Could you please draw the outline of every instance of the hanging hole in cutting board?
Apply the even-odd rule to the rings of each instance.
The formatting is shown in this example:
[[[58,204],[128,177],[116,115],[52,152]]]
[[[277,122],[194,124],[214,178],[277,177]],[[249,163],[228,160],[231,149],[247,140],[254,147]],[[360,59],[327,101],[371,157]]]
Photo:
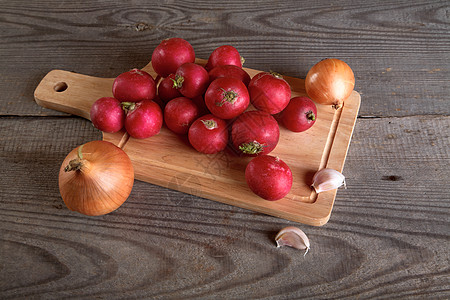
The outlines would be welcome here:
[[[61,92],[65,91],[68,87],[67,83],[63,82],[59,82],[54,85],[54,90],[57,92]]]

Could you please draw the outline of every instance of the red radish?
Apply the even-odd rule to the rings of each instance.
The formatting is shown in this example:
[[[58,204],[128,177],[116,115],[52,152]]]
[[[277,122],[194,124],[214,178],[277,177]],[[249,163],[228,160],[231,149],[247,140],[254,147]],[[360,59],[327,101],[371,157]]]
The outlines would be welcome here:
[[[194,148],[198,151],[202,153],[208,154],[212,154],[224,150],[228,142],[228,134],[227,125],[225,121],[219,118],[212,115],[213,114],[209,114],[199,118],[193,123],[189,129],[188,134],[189,141]]]
[[[195,53],[193,47],[186,40],[179,38],[170,38],[162,41],[154,50],[152,54],[152,61],[151,59],[152,66],[156,73],[162,77],[166,77],[170,74],[175,72],[182,64],[187,63],[193,63],[195,60]]]
[[[116,99],[112,97],[102,97],[95,101],[90,110],[90,118],[94,126],[98,129],[105,132],[112,133],[116,132],[122,129],[124,125],[125,113],[121,106],[121,103]]]
[[[211,82],[217,78],[222,77],[231,77],[240,79],[246,86],[248,86],[251,79],[248,73],[243,69],[235,65],[219,65],[209,71],[209,75],[210,81]]]
[[[190,98],[194,98],[204,93],[209,83],[209,76],[206,70],[202,66],[192,63],[185,63],[178,68],[175,73],[175,77],[174,86],[179,89],[180,93],[184,96]]]
[[[182,96],[179,90],[174,86],[175,74],[170,74],[170,75],[163,79],[161,81],[158,87],[158,94],[161,100],[164,104],[175,98],[180,97]]]
[[[134,69],[123,73],[116,77],[113,83],[112,90],[114,97],[121,102],[138,102],[144,100],[153,100],[156,95],[156,84],[152,76],[146,72],[138,69]]]
[[[231,119],[236,117],[245,111],[250,103],[248,91],[244,83],[240,79],[229,77],[221,77],[213,81],[209,86],[205,94],[205,103],[212,114],[223,119]]]
[[[186,134],[188,131],[191,124],[197,119],[199,114],[199,110],[195,104],[192,100],[185,97],[179,97],[169,101],[165,107],[164,112],[164,120],[168,128],[172,131],[178,134]]]
[[[206,70],[211,70],[217,66],[222,65],[235,65],[241,68],[244,60],[240,55],[238,51],[235,47],[228,45],[224,45],[215,49],[211,54],[206,65]]]
[[[291,190],[293,179],[292,171],[287,164],[277,157],[266,155],[261,155],[251,160],[248,164],[245,171],[245,178],[250,189],[257,195],[264,199],[272,201],[278,200],[284,198]]]
[[[261,155],[270,153],[276,146],[278,142],[280,133],[278,124],[274,117],[267,113],[262,111],[249,111],[242,114],[233,122],[231,132],[233,146],[238,153],[251,156]]]
[[[288,104],[291,97],[291,90],[289,84],[283,79],[281,75],[273,72],[260,72],[251,79],[248,88],[249,90],[251,103],[258,109],[269,113],[274,114],[281,112]]]
[[[141,139],[150,137],[159,133],[162,126],[163,121],[163,117],[161,109],[158,104],[153,101],[149,100],[145,100],[140,102],[134,103],[122,103],[128,111],[125,121],[125,128],[129,135],[134,138]]]
[[[306,130],[313,126],[316,120],[317,116],[317,109],[315,104],[310,98],[306,97],[295,97],[290,100],[288,105],[280,114],[280,119],[284,126],[288,129],[294,132],[301,132]]]

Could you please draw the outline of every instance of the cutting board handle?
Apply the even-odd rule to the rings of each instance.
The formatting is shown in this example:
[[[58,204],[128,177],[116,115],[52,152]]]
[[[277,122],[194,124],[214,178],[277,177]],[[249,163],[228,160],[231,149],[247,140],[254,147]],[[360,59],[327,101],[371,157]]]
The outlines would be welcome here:
[[[41,81],[35,90],[34,95],[36,103],[43,107],[83,117],[90,120],[90,109],[92,105],[98,98],[105,97],[112,97],[112,90],[113,78],[101,78],[84,75],[62,70],[51,70]]]

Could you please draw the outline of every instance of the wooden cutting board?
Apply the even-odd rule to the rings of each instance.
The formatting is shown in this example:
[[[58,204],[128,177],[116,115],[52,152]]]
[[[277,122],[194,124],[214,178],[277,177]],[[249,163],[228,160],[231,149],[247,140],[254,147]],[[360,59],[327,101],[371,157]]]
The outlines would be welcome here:
[[[293,172],[294,182],[290,193],[283,199],[276,201],[267,201],[253,194],[246,185],[244,174],[245,168],[251,158],[236,157],[229,149],[216,154],[208,155],[199,153],[190,146],[186,137],[176,135],[163,126],[160,134],[143,140],[131,138],[124,132],[112,134],[103,133],[103,140],[109,141],[121,147],[129,156],[133,163],[136,179],[202,197],[297,222],[318,226],[325,224],[329,220],[337,190],[316,194],[310,187],[314,173],[323,168],[332,168],[342,172],[360,104],[360,95],[354,90],[341,109],[336,110],[330,106],[318,105],[317,120],[313,127],[303,133],[292,133],[280,125],[280,142],[271,154],[277,156],[287,163]],[[35,99],[38,104],[44,107],[80,116],[89,119],[90,107],[99,97],[112,96],[112,85],[114,78],[98,78],[61,70],[53,70],[46,75],[35,90]],[[284,77],[291,87],[293,96],[306,96],[303,79]],[[150,63],[142,69],[156,78],[157,76]],[[244,68],[252,77],[261,71]],[[197,58],[196,63],[203,65],[207,62]]]

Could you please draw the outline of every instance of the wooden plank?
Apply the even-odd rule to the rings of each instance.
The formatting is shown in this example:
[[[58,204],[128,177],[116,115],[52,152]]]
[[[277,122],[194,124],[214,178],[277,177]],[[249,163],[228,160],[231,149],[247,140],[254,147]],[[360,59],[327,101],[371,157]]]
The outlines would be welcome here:
[[[424,117],[360,119],[357,124],[344,171],[347,176],[348,188],[339,191],[331,221],[324,227],[300,226],[311,239],[312,249],[304,258],[302,252],[289,248],[277,249],[273,241],[274,234],[284,226],[298,224],[137,181],[129,200],[117,211],[103,217],[88,217],[67,210],[59,196],[57,178],[60,164],[68,152],[77,145],[102,137],[87,120],[60,118],[0,118],[0,131],[10,133],[0,137],[0,159],[4,170],[9,170],[0,182],[0,267],[0,298],[152,298],[156,299],[179,298],[209,299],[214,298],[356,298],[431,298],[444,299],[450,296],[448,257],[449,186],[445,179],[450,176],[448,165],[450,158],[448,137],[450,117]]]
[[[197,152],[178,135],[172,133],[164,126],[160,134],[147,139],[124,138],[124,133],[104,134],[104,139],[120,146],[128,155],[133,163],[136,179],[168,187],[177,176],[188,176],[192,179],[177,187],[180,191],[287,219],[317,226],[325,224],[329,219],[337,191],[327,191],[317,195],[310,187],[314,173],[323,168],[328,167],[342,171],[360,103],[360,95],[355,91],[344,103],[343,108],[336,110],[330,106],[318,105],[317,120],[312,128],[300,134],[291,132],[282,127],[280,129],[280,140],[276,148],[271,154],[279,157],[289,165],[294,175],[294,182],[290,193],[279,201],[267,201],[255,195],[247,186],[244,176],[245,166],[251,160],[234,155],[231,149],[212,155],[205,155]],[[47,74],[36,89],[35,94],[36,102],[42,106],[81,116],[88,119],[91,105],[100,97],[111,96],[112,79],[97,78],[59,70],[55,70]],[[290,77],[285,77],[291,88],[293,97],[306,95],[303,80]],[[143,69],[156,78],[157,76],[150,63]],[[246,68],[247,73],[252,77],[261,71]],[[196,59],[196,63],[206,65],[206,60]]]
[[[303,78],[315,62],[328,57],[338,57],[349,63],[356,75],[356,89],[365,97],[359,114],[363,116],[403,116],[423,114],[450,114],[449,95],[450,62],[448,58],[450,40],[445,1],[420,1],[413,4],[407,1],[386,1],[374,3],[363,1],[343,1],[338,4],[323,0],[312,3],[303,1],[220,3],[220,9],[211,10],[209,1],[196,1],[194,8],[190,2],[180,1],[176,7],[169,3],[138,1],[131,3],[119,3],[91,2],[79,7],[66,0],[55,6],[52,2],[37,3],[20,0],[2,4],[3,27],[0,35],[2,42],[0,54],[5,63],[0,65],[0,88],[5,100],[0,102],[0,115],[59,115],[63,114],[34,106],[31,96],[40,79],[52,69],[62,69],[99,77],[113,77],[133,67],[141,68],[149,61],[153,50],[163,38],[177,36],[184,38],[193,45],[198,57],[207,58],[212,50],[224,43],[233,44],[246,59],[246,67],[262,70],[274,70],[289,76]],[[140,13],[147,8],[151,13]],[[23,47],[31,42],[34,47]]]

